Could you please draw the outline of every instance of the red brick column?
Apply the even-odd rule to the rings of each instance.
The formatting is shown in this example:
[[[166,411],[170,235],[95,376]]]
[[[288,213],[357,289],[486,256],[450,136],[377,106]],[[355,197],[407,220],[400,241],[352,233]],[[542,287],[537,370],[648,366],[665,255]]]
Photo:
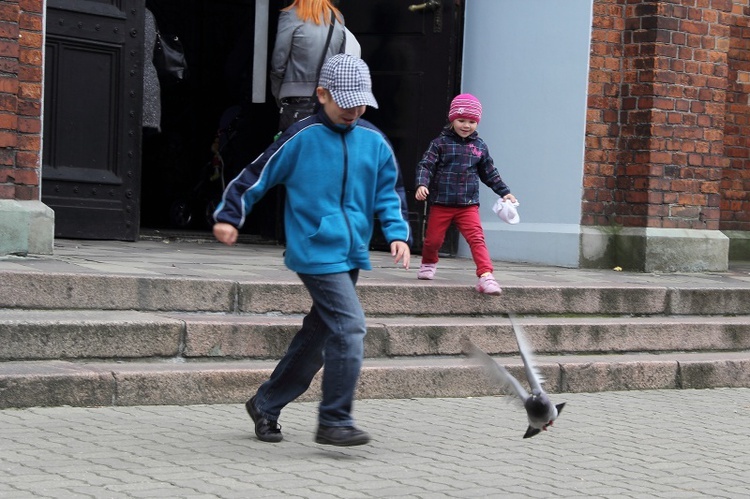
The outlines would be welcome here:
[[[43,0],[12,0],[0,2],[0,199],[40,200],[41,134],[43,68],[42,52],[43,48]]]
[[[623,80],[624,59],[623,54],[623,36],[625,20],[625,8],[623,0],[594,0],[593,19],[590,54],[587,121],[584,166],[582,217],[582,225],[597,226],[607,226],[617,222],[617,217],[615,200],[616,180],[615,173],[618,163],[618,148],[620,144],[620,97]]]
[[[40,201],[43,75],[44,17],[42,0],[0,0],[0,255],[52,254],[54,243],[54,212]]]
[[[720,224],[721,182],[729,163],[725,143],[725,132],[730,66],[730,27],[733,17],[733,0],[595,0],[593,21],[582,211],[582,226],[605,227],[613,234],[640,234],[646,239],[661,230],[658,237],[669,238],[673,235],[662,230],[679,229],[719,232]],[[648,259],[649,241],[634,244],[631,239],[626,246],[610,249],[610,261]]]
[[[615,224],[627,227],[719,229],[720,184],[724,168],[730,165],[724,149],[725,104],[727,99],[730,34],[728,22],[732,8],[732,0],[634,1],[596,0],[595,8],[585,180],[582,224],[587,225]]]

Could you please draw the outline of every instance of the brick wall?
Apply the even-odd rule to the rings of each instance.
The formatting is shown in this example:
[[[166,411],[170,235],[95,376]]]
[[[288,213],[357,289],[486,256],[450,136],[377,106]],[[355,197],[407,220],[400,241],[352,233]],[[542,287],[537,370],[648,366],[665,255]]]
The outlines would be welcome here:
[[[618,152],[620,132],[619,115],[622,78],[623,56],[624,6],[622,0],[595,0],[593,8],[593,21],[590,53],[587,121],[584,166],[582,220],[582,225],[607,226],[618,221],[615,200],[615,172],[618,162]]]
[[[720,229],[721,186],[731,163],[727,154],[731,149],[726,143],[727,103],[733,93],[729,85],[732,61],[730,52],[733,45],[731,25],[736,22],[737,2],[729,0],[595,0],[592,37],[582,225],[703,229]]]
[[[41,130],[43,67],[43,0],[9,0],[0,2],[0,199],[40,200]]]
[[[730,30],[729,67],[729,82],[727,94],[727,106],[725,136],[725,153],[729,162],[725,169],[721,184],[721,228],[725,230],[733,230],[750,231],[750,111],[748,97],[750,90],[750,0],[735,0],[732,13],[728,20]]]
[[[743,230],[750,230],[750,111],[747,100],[750,89],[750,0],[594,0],[582,210],[582,225]],[[40,200],[43,20],[43,0],[0,0],[0,199]]]

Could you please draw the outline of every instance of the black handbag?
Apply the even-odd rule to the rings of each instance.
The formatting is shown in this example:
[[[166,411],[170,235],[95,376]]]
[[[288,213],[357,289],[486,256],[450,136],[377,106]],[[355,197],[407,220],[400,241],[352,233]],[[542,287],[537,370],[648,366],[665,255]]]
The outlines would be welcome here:
[[[283,131],[293,124],[303,119],[316,113],[319,105],[317,98],[307,97],[292,97],[282,99],[280,111],[279,126],[279,130]]]
[[[166,35],[157,30],[153,56],[153,62],[156,69],[159,80],[162,85],[170,86],[184,81],[188,75],[188,66],[183,46],[177,35]]]

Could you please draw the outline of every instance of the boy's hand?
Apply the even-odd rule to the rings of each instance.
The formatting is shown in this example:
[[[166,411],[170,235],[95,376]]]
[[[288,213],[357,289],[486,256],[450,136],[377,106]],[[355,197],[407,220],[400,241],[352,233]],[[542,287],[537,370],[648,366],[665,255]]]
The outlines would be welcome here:
[[[226,223],[220,222],[213,225],[213,233],[216,239],[220,242],[231,246],[235,244],[237,240],[238,236],[238,231],[233,225]]]
[[[429,190],[424,186],[419,186],[416,191],[416,192],[415,196],[418,201],[422,201],[426,200],[429,194]]]
[[[508,195],[503,196],[503,200],[509,200],[514,203],[518,202],[517,201],[515,197],[512,193],[506,194]]]
[[[394,263],[398,263],[399,261],[403,261],[403,266],[405,270],[409,270],[410,258],[410,251],[409,247],[407,243],[402,241],[395,241],[390,244],[391,251],[391,255],[394,256]]]

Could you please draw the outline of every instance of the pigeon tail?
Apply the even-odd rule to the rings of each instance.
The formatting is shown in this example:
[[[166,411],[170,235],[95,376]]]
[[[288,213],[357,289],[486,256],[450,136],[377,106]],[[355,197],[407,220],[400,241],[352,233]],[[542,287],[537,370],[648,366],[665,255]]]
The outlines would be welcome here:
[[[523,437],[524,439],[533,437],[541,432],[541,430],[537,428],[533,428],[532,426],[528,426],[527,430]]]

